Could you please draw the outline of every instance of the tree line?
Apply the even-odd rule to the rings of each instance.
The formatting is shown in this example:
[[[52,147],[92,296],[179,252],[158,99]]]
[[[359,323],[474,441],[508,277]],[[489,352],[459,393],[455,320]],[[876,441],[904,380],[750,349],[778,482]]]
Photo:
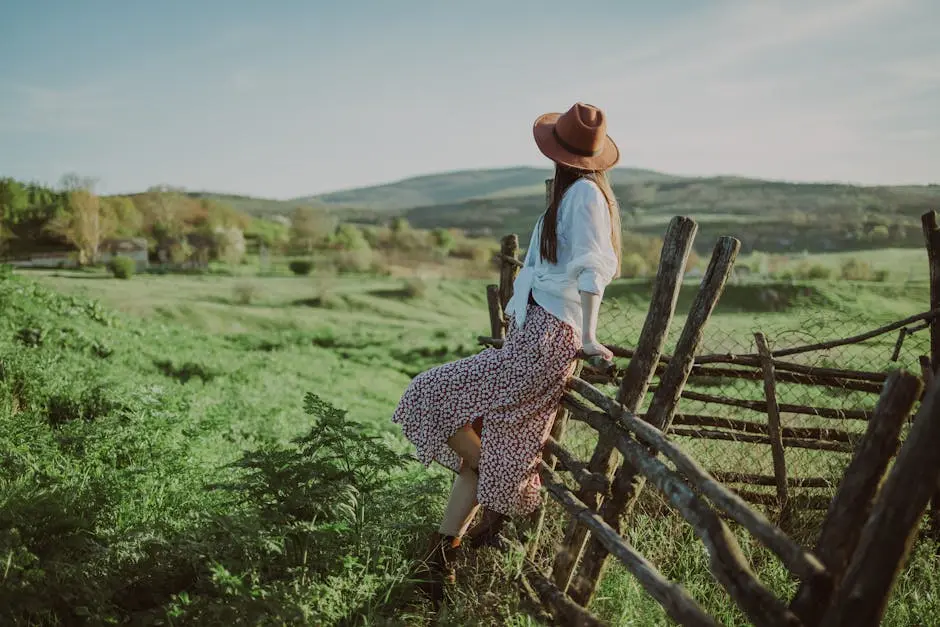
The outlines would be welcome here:
[[[321,207],[297,206],[289,216],[253,217],[222,201],[164,185],[152,187],[141,193],[126,195],[99,195],[95,190],[96,180],[72,174],[64,176],[55,187],[0,177],[0,256],[15,257],[47,252],[74,251],[79,265],[96,265],[110,240],[145,238],[150,255],[176,265],[198,258],[205,263],[211,258],[235,264],[243,260],[249,247],[278,255],[301,256],[327,253],[342,258],[350,268],[365,270],[375,266],[375,254],[421,257],[422,262],[443,256],[485,261],[495,243],[466,239],[458,229],[413,230],[404,217],[393,217],[388,225],[358,225],[341,221],[335,214]]]

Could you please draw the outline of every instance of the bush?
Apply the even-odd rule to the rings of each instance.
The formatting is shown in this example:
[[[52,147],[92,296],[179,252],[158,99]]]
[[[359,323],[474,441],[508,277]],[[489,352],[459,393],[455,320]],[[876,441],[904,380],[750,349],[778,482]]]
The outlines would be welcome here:
[[[432,231],[432,239],[436,248],[448,253],[452,250],[456,242],[456,239],[453,233],[443,228],[437,228]]]
[[[108,269],[115,278],[122,279],[129,279],[134,275],[136,268],[136,262],[131,258],[124,256],[115,256],[107,265]]]
[[[234,298],[236,303],[242,305],[247,305],[252,303],[257,297],[259,293],[258,286],[250,282],[240,282],[234,286]]]
[[[366,248],[364,249],[342,251],[337,254],[335,260],[335,264],[338,271],[343,272],[363,273],[372,270],[374,266],[374,255],[371,249]]]
[[[621,277],[626,278],[636,278],[645,276],[648,271],[648,266],[646,261],[640,254],[633,252],[623,256],[621,263]]]
[[[308,275],[312,272],[314,265],[313,261],[309,260],[294,260],[289,263],[289,268],[293,274],[300,276],[304,276]]]
[[[846,280],[861,281],[871,281],[874,277],[874,272],[870,264],[866,261],[850,258],[843,263],[841,269],[841,277]]]
[[[356,250],[369,249],[370,245],[362,230],[351,224],[341,224],[332,238],[332,244],[337,248],[344,250]]]
[[[822,280],[831,278],[833,271],[830,267],[817,263],[813,263],[803,262],[794,269],[788,271],[792,278],[803,280]]]
[[[422,297],[426,295],[429,287],[427,282],[419,277],[415,277],[407,280],[404,287],[404,294],[410,299]]]
[[[815,280],[829,279],[832,274],[832,269],[824,265],[816,263],[818,264],[808,264],[805,269],[805,278]]]

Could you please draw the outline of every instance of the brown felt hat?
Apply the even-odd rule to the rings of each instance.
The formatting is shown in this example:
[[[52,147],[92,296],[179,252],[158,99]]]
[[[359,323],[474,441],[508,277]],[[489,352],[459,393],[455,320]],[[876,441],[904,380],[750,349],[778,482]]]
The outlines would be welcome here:
[[[533,130],[535,141],[541,152],[551,160],[573,168],[592,171],[602,171],[613,167],[620,159],[619,149],[606,132],[606,120],[604,112],[597,107],[579,102],[574,105],[565,113],[547,113],[539,117],[535,122]]]

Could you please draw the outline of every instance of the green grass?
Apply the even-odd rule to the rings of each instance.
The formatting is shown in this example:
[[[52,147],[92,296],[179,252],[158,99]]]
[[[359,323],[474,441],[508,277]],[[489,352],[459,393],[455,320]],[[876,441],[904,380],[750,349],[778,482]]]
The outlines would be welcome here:
[[[310,450],[324,433],[344,434],[342,442],[367,434],[378,439],[360,449],[376,458],[410,450],[388,418],[410,378],[428,367],[476,352],[475,337],[488,329],[483,281],[428,281],[426,291],[409,289],[403,279],[364,276],[138,275],[124,282],[99,272],[38,271],[0,279],[0,473],[0,557],[7,565],[0,591],[0,619],[99,624],[111,619],[170,624],[238,622],[245,624],[430,624],[427,607],[413,600],[407,575],[424,535],[434,528],[446,495],[445,472],[386,463],[388,474],[377,488],[360,474],[344,475]],[[805,283],[730,286],[708,327],[706,350],[752,351],[752,330],[763,329],[777,346],[858,331],[924,309],[927,295],[924,285]],[[740,616],[708,574],[703,550],[688,528],[649,496],[631,532],[631,541],[725,623],[742,625]],[[513,558],[488,555],[461,574],[461,586],[437,624],[531,624],[506,584],[514,571]],[[930,624],[940,610],[931,546],[921,543],[901,577],[885,625]],[[622,569],[613,566],[602,584],[593,610],[613,624],[666,624],[663,612]],[[610,286],[602,320],[602,339],[632,346],[645,313],[650,286],[644,281],[622,281]],[[769,457],[741,444],[692,441],[681,443],[708,466],[739,470],[743,463],[769,470]],[[816,359],[889,365],[894,335]],[[757,571],[778,593],[792,592],[794,586],[778,564],[742,535],[745,554],[756,556]],[[799,474],[838,473],[832,457],[791,452]],[[674,345],[696,289],[684,285],[669,343]],[[567,441],[583,458],[589,455],[594,439],[574,425]],[[729,391],[704,383],[700,390],[760,399],[757,383]],[[305,410],[306,392],[349,412],[350,425],[319,403]],[[902,359],[917,359],[922,333],[908,339]],[[784,296],[773,308],[758,296],[770,288]],[[561,517],[551,519],[547,538],[558,538]],[[253,285],[247,303],[240,286]],[[755,420],[746,410],[727,413]],[[798,423],[824,425],[820,418]]]

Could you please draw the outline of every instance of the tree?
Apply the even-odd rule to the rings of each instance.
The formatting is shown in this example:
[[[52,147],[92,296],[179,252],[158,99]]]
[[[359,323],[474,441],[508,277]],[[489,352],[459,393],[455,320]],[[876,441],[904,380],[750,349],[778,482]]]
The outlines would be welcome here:
[[[167,186],[156,186],[150,188],[138,198],[138,207],[143,217],[144,228],[156,239],[178,239],[185,233],[193,212],[189,199],[178,189]]]
[[[341,224],[338,228],[333,238],[333,242],[336,248],[349,251],[362,250],[370,249],[370,246],[362,231],[354,225],[350,224]]]
[[[229,264],[233,265],[239,263],[244,257],[246,250],[246,244],[243,231],[234,225],[229,227],[217,227],[215,231],[217,251],[219,259]]]
[[[48,222],[64,208],[64,193],[35,183],[22,183],[11,178],[2,178],[0,182],[0,245],[5,246],[13,241],[21,249],[29,251],[45,245],[56,244],[60,238],[50,233],[46,228]]]
[[[102,198],[101,201],[103,210],[115,221],[115,236],[122,237],[131,237],[139,235],[143,225],[143,216],[131,198],[124,196],[113,196]]]
[[[79,264],[84,265],[97,262],[101,242],[115,232],[116,224],[113,216],[103,209],[100,199],[94,192],[94,180],[80,177],[74,174],[68,174],[62,178],[61,187],[66,199],[65,208],[49,221],[46,227],[48,231],[65,239],[79,250]]]
[[[17,181],[11,178],[0,179],[0,252],[4,251],[7,240],[14,238],[12,227],[17,222],[19,217],[29,205],[29,200],[26,188]]]
[[[336,219],[324,209],[315,208],[304,206],[299,206],[294,211],[291,217],[290,238],[292,245],[308,253],[320,246],[331,236],[336,227]]]

